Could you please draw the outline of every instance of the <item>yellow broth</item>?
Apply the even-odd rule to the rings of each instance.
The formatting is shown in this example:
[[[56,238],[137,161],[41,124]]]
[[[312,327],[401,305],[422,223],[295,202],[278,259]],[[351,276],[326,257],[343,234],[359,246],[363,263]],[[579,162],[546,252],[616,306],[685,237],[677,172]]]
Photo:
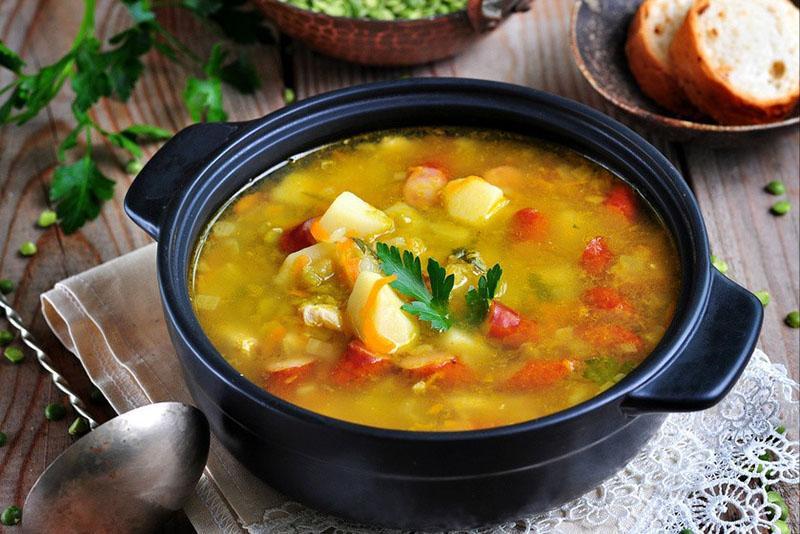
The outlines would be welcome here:
[[[679,268],[674,243],[650,207],[620,180],[599,165],[567,149],[532,139],[491,131],[434,128],[383,132],[342,141],[295,159],[237,195],[221,211],[199,243],[190,283],[193,306],[203,329],[219,352],[245,377],[290,402],[328,416],[376,427],[426,431],[465,430],[506,425],[545,416],[585,401],[613,385],[651,352],[671,322],[679,289]],[[442,333],[406,311],[349,309],[354,280],[378,278],[360,271],[371,270],[385,276],[372,254],[380,241],[419,256],[423,272],[430,257],[456,277],[447,303],[452,326]],[[353,228],[331,236],[309,222],[310,233],[292,229],[325,213],[341,193],[348,191],[388,216],[393,227],[379,235],[367,235],[356,248]],[[466,292],[477,285],[479,276],[497,262],[503,270],[489,317],[478,325],[467,322]],[[294,234],[332,240],[331,257],[287,261]],[[475,225],[456,215],[458,209],[470,211],[499,190],[503,195]],[[478,185],[480,195],[457,205],[456,194],[466,190],[465,184]],[[359,341],[368,328],[387,328],[391,335]],[[390,314],[411,331],[395,332],[396,324],[381,324]],[[399,301],[383,299],[380,304],[413,300],[392,288]],[[374,288],[372,307],[383,289]],[[279,276],[284,261],[293,268]],[[392,345],[392,335],[404,340]]]

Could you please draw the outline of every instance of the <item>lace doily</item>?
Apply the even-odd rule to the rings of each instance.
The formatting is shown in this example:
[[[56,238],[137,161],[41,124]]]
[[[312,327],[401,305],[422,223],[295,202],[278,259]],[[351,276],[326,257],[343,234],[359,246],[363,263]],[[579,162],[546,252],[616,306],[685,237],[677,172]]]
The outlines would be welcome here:
[[[756,532],[772,532],[780,513],[778,506],[768,502],[765,486],[800,483],[798,443],[776,429],[788,418],[798,418],[798,384],[788,377],[784,367],[772,363],[761,351],[757,351],[734,389],[718,406],[703,412],[670,415],[657,435],[625,469],[594,490],[556,510],[475,531],[476,534],[591,532],[679,533],[686,528],[696,533],[733,534]],[[323,533],[338,534],[401,533],[396,530],[372,528],[347,522],[312,510],[294,502],[286,502],[281,507],[266,510],[262,522],[246,527],[251,533],[290,534]]]

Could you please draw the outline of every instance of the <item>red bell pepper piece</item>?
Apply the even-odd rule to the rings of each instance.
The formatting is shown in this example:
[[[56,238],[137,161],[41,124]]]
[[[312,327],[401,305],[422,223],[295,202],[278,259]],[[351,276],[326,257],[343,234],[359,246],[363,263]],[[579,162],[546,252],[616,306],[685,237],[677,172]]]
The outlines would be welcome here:
[[[545,215],[541,214],[538,210],[531,208],[525,208],[516,212],[512,217],[509,224],[509,236],[512,240],[520,242],[531,241],[540,242],[546,238],[549,228],[549,221]]]
[[[638,213],[638,204],[635,192],[627,185],[619,183],[614,185],[610,191],[604,203],[607,206],[619,212],[623,215],[630,221],[635,220]]]
[[[598,275],[604,272],[610,266],[613,261],[614,257],[604,237],[599,236],[590,240],[584,250],[581,259],[582,266],[587,273],[594,275]]]
[[[311,231],[312,226],[316,218],[311,218],[296,226],[283,232],[279,240],[279,247],[285,253],[289,254],[295,252],[312,245],[317,242]]]
[[[331,371],[331,380],[338,385],[345,385],[361,383],[386,374],[392,370],[392,363],[390,359],[371,351],[359,340],[353,340],[348,345],[342,357]]]

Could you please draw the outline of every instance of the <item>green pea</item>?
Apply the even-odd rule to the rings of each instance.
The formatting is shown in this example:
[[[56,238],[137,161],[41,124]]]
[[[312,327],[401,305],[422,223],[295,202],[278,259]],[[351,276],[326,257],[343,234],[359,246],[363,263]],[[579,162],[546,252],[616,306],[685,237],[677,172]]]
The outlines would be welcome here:
[[[5,433],[1,432],[0,433],[0,447],[2,447],[6,445],[7,441],[7,436]]]
[[[125,171],[127,174],[134,175],[138,174],[143,168],[144,164],[140,160],[136,159],[130,159],[125,165]]]
[[[765,190],[769,193],[773,195],[781,195],[785,194],[786,190],[784,185],[781,181],[775,180],[770,182],[765,186]]]
[[[7,347],[4,351],[5,356],[11,363],[16,364],[20,363],[24,358],[24,353],[20,348],[11,346],[13,347]]]
[[[774,215],[779,216],[785,215],[791,210],[791,206],[790,201],[782,200],[777,202],[771,207],[771,211]]]
[[[28,257],[35,255],[37,253],[38,249],[35,243],[29,241],[22,244],[19,249],[19,253],[23,256]]]
[[[791,534],[788,525],[785,521],[781,520],[776,520],[774,526],[773,533],[778,534]]]
[[[8,506],[0,515],[0,523],[6,526],[11,526],[19,524],[21,520],[22,516],[22,512],[20,508],[16,506]]]
[[[0,346],[5,346],[9,344],[13,341],[14,337],[13,333],[7,330],[0,330]]]
[[[68,429],[68,433],[73,436],[80,436],[84,434],[89,431],[89,426],[88,422],[85,418],[81,417],[77,417],[69,427]]]
[[[46,406],[44,413],[47,420],[52,421],[57,421],[62,419],[66,414],[66,409],[62,404],[58,403],[53,403]]]
[[[715,256],[716,255],[711,255],[711,263],[719,272],[723,274],[727,274],[729,267],[727,263],[723,260]]]
[[[283,91],[283,99],[285,104],[288,105],[294,103],[296,100],[296,96],[295,91],[291,88],[286,87]]]
[[[694,534],[693,530],[686,528],[685,528],[681,530],[679,534]]]
[[[783,425],[778,425],[780,426],[776,427],[776,431],[780,434],[784,434],[786,431],[786,427]]]
[[[15,285],[13,281],[9,279],[0,279],[0,292],[3,294],[8,294],[14,291]]]
[[[55,211],[49,210],[44,210],[39,216],[37,221],[37,225],[41,228],[46,228],[53,225],[57,222],[58,217]]]
[[[785,318],[785,323],[790,327],[795,329],[800,328],[800,311],[794,310],[788,314]]]
[[[771,298],[770,294],[766,291],[755,291],[754,294],[762,304],[763,306],[767,306],[770,302]]]

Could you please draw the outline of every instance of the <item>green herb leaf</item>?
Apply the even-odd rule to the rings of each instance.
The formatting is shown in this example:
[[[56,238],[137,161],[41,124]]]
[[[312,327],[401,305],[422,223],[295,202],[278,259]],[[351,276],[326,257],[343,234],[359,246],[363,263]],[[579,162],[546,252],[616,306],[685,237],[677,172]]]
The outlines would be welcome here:
[[[87,38],[80,43],[75,52],[75,59],[76,73],[72,78],[72,87],[76,95],[73,104],[73,108],[78,114],[87,110],[102,97],[110,96],[112,89],[108,75],[105,70],[106,64],[105,58],[100,52],[100,42],[94,38]]]
[[[131,16],[137,24],[150,21],[155,20],[155,14],[152,10],[152,6],[150,0],[123,0],[123,2],[126,6]]]
[[[165,140],[171,138],[173,134],[169,130],[153,125],[141,123],[142,124],[134,124],[122,130],[120,133],[141,142],[148,141],[156,141]]]
[[[133,158],[138,159],[143,156],[143,152],[141,148],[132,136],[128,136],[121,132],[108,132],[105,137],[114,145],[128,152]]]
[[[383,272],[388,275],[395,275],[397,279],[391,285],[395,290],[415,300],[403,306],[404,310],[424,321],[429,322],[434,330],[445,331],[453,325],[449,315],[449,296],[453,288],[455,279],[454,275],[447,275],[446,271],[436,260],[428,258],[427,269],[431,287],[430,291],[423,278],[420,258],[415,256],[409,251],[400,252],[397,247],[389,246],[384,243],[376,243],[376,254],[380,262]]]
[[[92,159],[87,155],[74,163],[58,167],[54,174],[50,192],[50,199],[56,203],[56,209],[63,230],[67,233],[72,233],[82,226],[86,221],[96,218],[99,213],[102,202],[113,197],[114,182],[105,177],[99,170]]]
[[[25,63],[18,54],[6,46],[4,42],[0,39],[0,66],[4,67],[18,74],[21,72],[21,68],[25,65]]]
[[[606,384],[610,382],[616,381],[619,375],[624,375],[630,372],[636,365],[632,362],[621,362],[616,359],[608,357],[599,357],[590,359],[585,362],[586,367],[583,374],[584,378],[588,379],[600,385]]]
[[[192,11],[200,17],[207,17],[223,7],[223,2],[216,0],[181,0],[181,6]]]
[[[245,7],[245,0],[228,0],[219,3],[219,7],[207,15],[209,19],[215,23],[229,39],[236,43],[243,44],[274,44],[276,39],[273,33],[266,23],[263,13],[257,9]]]
[[[496,294],[498,284],[503,272],[499,264],[496,264],[478,279],[478,288],[470,287],[465,296],[467,307],[467,322],[473,325],[479,325],[484,321],[488,313],[490,305]]]
[[[21,75],[18,79],[16,87],[5,103],[0,109],[0,122],[13,122],[17,124],[23,124],[38,114],[52,99],[60,90],[70,73],[73,63],[73,55],[71,51],[55,63],[45,67],[35,74],[31,75]],[[25,110],[15,116],[11,116],[12,109]]]
[[[117,47],[104,53],[104,61],[107,66],[109,80],[115,97],[122,101],[128,100],[144,69],[144,65],[141,58],[152,49],[154,41],[153,36],[156,27],[151,24],[145,23],[130,28],[112,37],[109,42]]]
[[[222,106],[222,94],[221,81],[218,79],[210,79],[204,80],[191,77],[187,80],[187,84],[183,94],[183,98],[191,117],[195,121],[206,121],[210,122],[223,121],[228,117]]]

